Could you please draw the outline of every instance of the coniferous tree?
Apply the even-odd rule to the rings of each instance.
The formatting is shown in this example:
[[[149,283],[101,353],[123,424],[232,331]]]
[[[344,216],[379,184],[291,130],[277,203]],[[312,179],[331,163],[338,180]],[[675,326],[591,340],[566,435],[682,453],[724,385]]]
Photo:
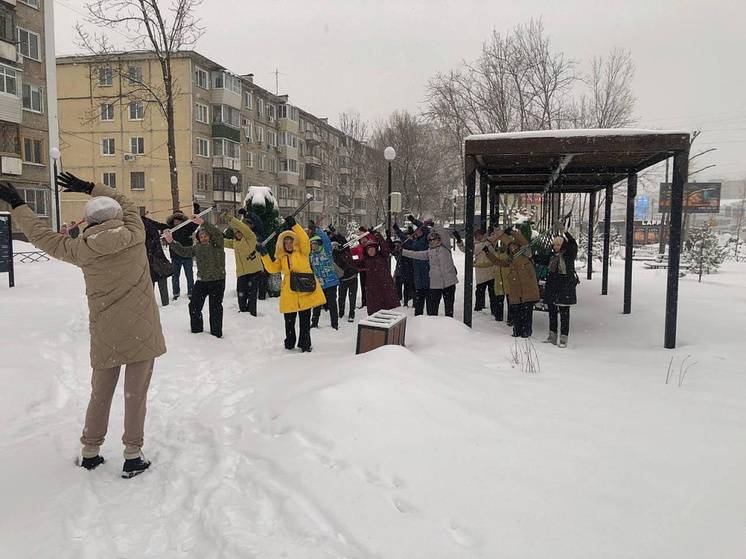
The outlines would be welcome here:
[[[708,224],[704,224],[693,231],[687,244],[684,259],[690,270],[699,274],[699,281],[701,281],[701,275],[706,274],[715,273],[722,264],[726,256],[726,251],[725,247],[721,246],[716,234],[712,231]]]

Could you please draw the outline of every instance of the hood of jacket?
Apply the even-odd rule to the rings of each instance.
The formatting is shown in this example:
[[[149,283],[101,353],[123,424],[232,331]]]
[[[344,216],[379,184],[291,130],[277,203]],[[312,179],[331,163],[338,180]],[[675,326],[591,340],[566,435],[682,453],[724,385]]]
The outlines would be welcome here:
[[[114,219],[89,227],[83,232],[82,237],[87,246],[95,253],[99,255],[109,255],[118,253],[130,247],[132,243],[132,232],[125,227],[123,221],[118,219]]]
[[[297,237],[293,231],[284,231],[278,235],[275,250],[275,260],[285,257],[288,253],[284,250],[284,240],[287,238],[293,238],[293,252],[300,252],[300,244]]]

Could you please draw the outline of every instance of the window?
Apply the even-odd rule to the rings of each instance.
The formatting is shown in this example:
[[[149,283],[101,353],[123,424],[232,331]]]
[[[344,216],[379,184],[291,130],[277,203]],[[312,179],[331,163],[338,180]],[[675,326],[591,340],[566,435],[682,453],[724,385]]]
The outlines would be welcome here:
[[[111,188],[116,188],[116,172],[104,172],[102,178],[103,184]]]
[[[273,121],[275,119],[276,113],[275,109],[275,105],[269,104],[267,104],[267,113],[268,119],[269,121]]]
[[[297,108],[292,106],[286,105],[281,105],[277,107],[277,119],[290,119],[296,121],[298,120],[298,112]]]
[[[239,95],[241,94],[241,86],[240,79],[230,74],[221,71],[221,72],[213,72],[213,87],[216,89],[225,89],[233,92]]]
[[[0,91],[8,94],[17,95],[17,77],[16,70],[6,66],[0,65]]]
[[[205,123],[209,123],[208,111],[208,107],[205,105],[197,102],[196,107],[196,118],[197,122]]]
[[[115,138],[103,138],[102,141],[102,155],[107,155],[111,156],[115,155]]]
[[[246,165],[249,168],[253,168],[253,162],[254,164],[253,157],[253,152],[247,152]]]
[[[248,91],[246,92],[245,93],[245,105],[247,109],[252,109],[253,97],[252,93]]]
[[[277,136],[276,132],[270,130],[270,131],[267,132],[267,141],[270,146],[276,147],[277,145]]]
[[[219,138],[217,139],[213,139],[213,154],[216,156],[221,156],[236,159],[240,159],[240,144],[224,138]]]
[[[247,142],[251,142],[252,140],[252,127],[253,127],[251,122],[249,122],[245,125],[244,129],[245,131],[245,135]]]
[[[276,173],[276,159],[272,157],[270,157],[269,162],[269,171],[272,173]]]
[[[260,145],[264,143],[264,128],[260,126],[256,126],[255,129],[257,141]]]
[[[197,155],[204,157],[209,157],[209,140],[202,138],[197,138]]]
[[[145,153],[144,144],[144,137],[131,137],[130,149],[130,153],[138,155],[141,155]]]
[[[264,111],[264,103],[265,103],[263,99],[259,99],[257,103],[257,115],[262,118]]]
[[[18,0],[22,3],[28,6],[38,9],[39,7],[39,0]]]
[[[197,172],[197,190],[204,191],[208,190],[209,186],[209,175],[202,173]]]
[[[143,72],[142,67],[138,66],[128,66],[128,72],[127,77],[130,84],[141,84],[143,81]]]
[[[266,156],[265,155],[261,155],[258,159],[258,167],[259,171],[264,171],[265,169]]]
[[[25,138],[23,140],[23,160],[28,163],[39,164],[43,164],[43,141]]]
[[[100,106],[100,119],[103,121],[114,121],[114,105],[110,103],[102,103]]]
[[[289,146],[287,147],[297,148],[297,136],[289,132],[279,132],[279,144]]]
[[[213,123],[221,123],[233,127],[240,128],[241,121],[240,112],[233,108],[226,105],[213,105]]]
[[[197,67],[195,70],[195,81],[196,85],[204,89],[209,89],[209,78],[208,73],[204,70]]]
[[[38,113],[43,113],[43,88],[29,84],[22,84],[22,105],[24,109]]]
[[[145,172],[130,172],[130,186],[131,190],[145,190]]]
[[[113,72],[111,68],[98,68],[99,80],[99,86],[107,87],[113,85]]]
[[[17,27],[18,51],[22,56],[38,61],[40,60],[40,39],[38,34],[22,28]]]
[[[297,160],[293,159],[283,159],[281,161],[280,172],[287,172],[298,173],[298,164]]]
[[[129,120],[143,120],[144,116],[144,104],[140,101],[133,101],[129,103]]]
[[[44,190],[19,188],[19,193],[25,201],[38,216],[47,217],[48,215],[46,199],[46,194]]]

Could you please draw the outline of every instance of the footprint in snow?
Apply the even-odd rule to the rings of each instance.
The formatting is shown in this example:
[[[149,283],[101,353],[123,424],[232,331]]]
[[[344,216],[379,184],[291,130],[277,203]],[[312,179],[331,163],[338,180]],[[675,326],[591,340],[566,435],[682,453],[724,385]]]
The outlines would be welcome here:
[[[477,547],[479,544],[477,537],[465,528],[459,525],[452,520],[450,520],[448,524],[449,531],[454,541],[462,547],[471,548]]]
[[[410,515],[415,515],[419,514],[419,510],[414,505],[403,499],[399,497],[391,497],[390,499],[392,504],[399,513]]]

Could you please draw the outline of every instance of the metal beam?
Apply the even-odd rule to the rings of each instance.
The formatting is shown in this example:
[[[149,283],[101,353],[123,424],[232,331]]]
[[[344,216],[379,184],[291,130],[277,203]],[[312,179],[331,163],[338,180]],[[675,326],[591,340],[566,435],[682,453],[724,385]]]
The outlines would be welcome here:
[[[593,254],[594,230],[596,198],[596,192],[590,192],[589,209],[589,218],[587,236],[588,247],[587,248],[587,279],[592,280],[593,264]]]
[[[633,174],[628,177],[626,208],[625,245],[625,264],[624,287],[624,295],[623,314],[631,314],[631,309],[632,276],[633,268],[634,234],[634,222],[635,200],[637,192],[637,175]]]
[[[604,231],[603,236],[604,245],[603,250],[602,273],[602,288],[601,295],[608,295],[608,278],[609,266],[610,246],[611,208],[613,200],[613,187],[609,185],[606,189],[605,206]]]
[[[480,174],[480,179],[479,183],[480,189],[480,221],[479,228],[485,231],[487,227],[488,207],[488,183],[487,178],[484,174]]]
[[[664,347],[671,349],[676,348],[677,314],[680,257],[681,245],[681,228],[684,186],[688,178],[688,165],[689,151],[685,150],[674,155],[671,195],[669,250],[667,285],[666,296]]]
[[[465,260],[464,283],[464,303],[463,320],[465,325],[472,327],[473,276],[474,270],[472,265],[474,258],[474,225],[475,203],[476,177],[476,165],[473,157],[467,155],[465,163],[465,181],[466,193],[465,216]]]

